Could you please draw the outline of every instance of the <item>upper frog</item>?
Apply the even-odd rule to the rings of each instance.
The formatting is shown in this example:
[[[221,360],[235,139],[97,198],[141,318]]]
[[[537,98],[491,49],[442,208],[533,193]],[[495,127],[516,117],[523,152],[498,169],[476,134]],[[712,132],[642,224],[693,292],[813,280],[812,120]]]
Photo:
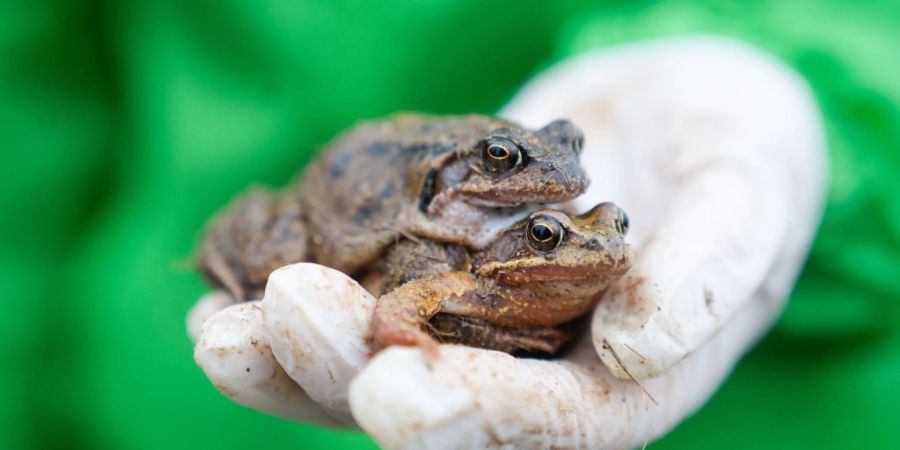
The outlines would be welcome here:
[[[569,321],[589,311],[609,284],[627,271],[631,263],[631,252],[624,239],[628,226],[627,216],[612,203],[602,203],[583,214],[572,217],[560,211],[540,210],[499,234],[485,249],[474,254],[469,263],[459,265],[459,270],[432,275],[409,281],[378,299],[372,330],[377,349],[392,344],[433,346],[433,342],[423,330],[423,326],[438,314],[466,318],[462,323],[470,329],[477,323],[481,333],[476,336],[460,336],[465,343],[501,349],[528,348],[552,352],[559,344],[559,335],[549,328]],[[554,341],[541,346],[540,339],[548,339]]]
[[[310,165],[299,181],[295,195],[304,206],[313,257],[322,264],[352,273],[368,264],[400,236],[409,235],[481,248],[501,229],[516,221],[541,204],[563,202],[579,196],[588,186],[588,179],[579,162],[583,133],[568,121],[558,120],[534,132],[504,120],[480,115],[440,116],[401,114],[382,121],[363,123],[336,139],[319,160]]]
[[[382,120],[360,123],[331,142],[291,185],[278,193],[256,189],[233,202],[233,206],[215,219],[208,231],[199,256],[199,266],[213,282],[230,290],[239,299],[259,298],[269,273],[279,266],[300,261],[313,261],[354,275],[368,266],[401,237],[422,238],[481,249],[496,233],[544,204],[562,202],[575,198],[585,190],[589,180],[578,162],[584,134],[568,121],[560,119],[534,131],[501,119],[481,115],[441,116],[398,114]]]

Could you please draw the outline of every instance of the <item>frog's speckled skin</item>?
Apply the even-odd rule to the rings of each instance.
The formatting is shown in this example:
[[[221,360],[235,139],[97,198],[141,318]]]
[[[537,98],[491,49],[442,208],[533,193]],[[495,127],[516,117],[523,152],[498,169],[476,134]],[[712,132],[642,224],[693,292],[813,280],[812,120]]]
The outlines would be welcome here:
[[[444,257],[455,254],[433,243],[422,243],[414,253],[399,244],[384,260],[395,272],[387,271],[387,290],[405,282],[381,297],[378,302],[373,323],[373,333],[376,349],[392,344],[417,345],[433,350],[434,342],[422,329],[434,316],[441,314],[431,327],[441,339],[510,352],[519,349],[552,353],[566,340],[563,332],[552,327],[572,320],[590,310],[608,285],[627,271],[631,262],[631,252],[624,240],[628,221],[622,211],[612,203],[602,203],[584,214],[572,217],[556,210],[540,210],[503,232],[489,245],[470,259],[455,263],[456,271],[427,275],[422,261],[434,260],[440,266]],[[538,247],[528,229],[536,223],[546,221],[548,217],[563,229],[562,237],[549,248]],[[409,267],[418,279],[411,281],[397,279],[398,268]],[[431,253],[435,258],[422,256]],[[417,247],[412,242],[405,246]]]
[[[384,120],[361,123],[337,138],[289,187],[278,193],[257,189],[240,198],[211,224],[199,256],[199,266],[212,282],[227,289],[239,299],[259,298],[269,273],[279,266],[298,261],[318,262],[355,276],[402,237],[423,238],[481,249],[499,231],[543,204],[567,201],[584,192],[589,180],[577,161],[583,134],[568,121],[558,120],[534,132],[500,119],[477,115],[455,116],[432,116],[402,113]],[[485,169],[485,146],[499,139],[522,151],[522,162],[507,172],[493,173]]]

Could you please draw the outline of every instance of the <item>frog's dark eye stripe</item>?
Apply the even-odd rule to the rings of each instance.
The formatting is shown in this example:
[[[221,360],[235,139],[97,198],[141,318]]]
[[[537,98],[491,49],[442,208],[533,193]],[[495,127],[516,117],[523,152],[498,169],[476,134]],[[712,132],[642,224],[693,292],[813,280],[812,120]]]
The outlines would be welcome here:
[[[426,213],[430,204],[436,193],[436,178],[438,171],[435,169],[431,169],[426,175],[424,182],[419,195],[419,209],[422,213]]]
[[[547,252],[556,248],[562,243],[564,235],[564,230],[560,223],[553,217],[546,215],[537,215],[531,219],[526,227],[526,238],[529,245],[534,249],[543,252]]]
[[[482,152],[482,160],[485,171],[490,174],[498,176],[508,174],[519,168],[523,165],[524,151],[517,144],[506,138],[497,137],[488,139]]]

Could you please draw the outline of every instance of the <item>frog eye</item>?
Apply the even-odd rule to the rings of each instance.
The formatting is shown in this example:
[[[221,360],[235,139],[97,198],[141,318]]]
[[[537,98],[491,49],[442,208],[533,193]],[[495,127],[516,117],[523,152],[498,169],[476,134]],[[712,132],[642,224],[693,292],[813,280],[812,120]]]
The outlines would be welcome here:
[[[572,147],[576,154],[580,154],[584,144],[584,137],[580,135],[579,135],[572,139]]]
[[[534,249],[543,252],[547,252],[555,249],[562,243],[564,235],[564,231],[562,226],[555,218],[544,215],[539,215],[532,218],[528,224],[525,231],[528,244]]]
[[[496,138],[488,140],[482,152],[482,158],[485,170],[490,173],[496,175],[501,175],[509,172],[521,166],[523,161],[523,152],[517,144],[505,138]]]
[[[626,213],[621,209],[617,209],[615,221],[615,226],[617,231],[622,235],[626,235],[629,229],[629,219]]]

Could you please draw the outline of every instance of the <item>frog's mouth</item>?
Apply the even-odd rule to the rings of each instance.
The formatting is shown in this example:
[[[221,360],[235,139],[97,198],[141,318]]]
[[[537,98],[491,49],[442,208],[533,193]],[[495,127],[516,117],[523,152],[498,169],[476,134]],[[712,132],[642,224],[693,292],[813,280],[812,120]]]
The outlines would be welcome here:
[[[526,201],[500,201],[495,199],[489,198],[470,197],[467,202],[468,203],[473,206],[489,209],[523,209],[528,202]]]
[[[527,190],[519,190],[511,191],[501,185],[495,183],[475,182],[468,182],[460,186],[448,187],[440,173],[433,169],[426,176],[419,192],[418,207],[423,213],[427,213],[433,209],[435,204],[445,206],[454,203],[463,203],[471,207],[486,209],[507,209],[514,210],[521,209],[527,205],[563,202],[576,197],[580,192],[570,195],[559,196],[559,200],[554,199],[552,193],[543,194],[536,196],[526,194]]]
[[[472,205],[489,208],[515,208],[530,205],[557,204],[572,200],[580,195],[585,189],[576,187],[569,189],[564,189],[560,188],[537,193],[526,190],[518,191],[514,191],[462,192],[466,197],[466,202]]]
[[[477,269],[479,276],[498,276],[507,282],[515,284],[522,284],[538,282],[568,282],[610,279],[614,279],[623,275],[631,267],[627,259],[620,261],[607,261],[584,265],[572,264],[555,264],[543,258],[533,258],[526,260],[519,260],[512,263],[492,262],[485,264]]]
[[[547,174],[537,173],[528,173],[524,170],[515,176],[500,180],[487,178],[472,179],[460,188],[460,193],[465,196],[467,203],[488,207],[516,207],[524,205],[561,203],[572,200],[582,194],[588,188],[589,180],[579,166],[563,169],[555,169]]]

